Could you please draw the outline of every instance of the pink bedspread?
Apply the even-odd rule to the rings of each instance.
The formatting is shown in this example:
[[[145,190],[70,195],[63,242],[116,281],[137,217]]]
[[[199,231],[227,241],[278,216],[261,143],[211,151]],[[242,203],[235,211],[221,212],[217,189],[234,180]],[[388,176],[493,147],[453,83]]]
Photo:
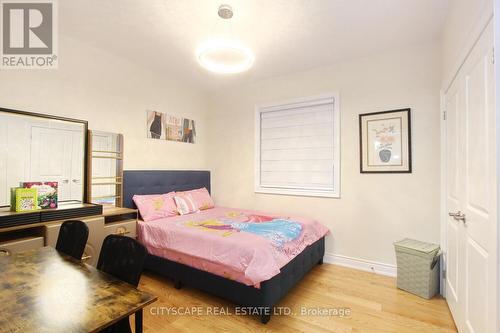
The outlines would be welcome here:
[[[149,253],[175,261],[253,286],[259,287],[261,282],[271,278],[280,272],[280,268],[284,266],[305,248],[326,235],[329,231],[326,227],[314,220],[296,217],[282,216],[246,210],[218,207],[187,215],[170,217],[148,222],[139,221],[138,235],[139,239],[147,248]]]

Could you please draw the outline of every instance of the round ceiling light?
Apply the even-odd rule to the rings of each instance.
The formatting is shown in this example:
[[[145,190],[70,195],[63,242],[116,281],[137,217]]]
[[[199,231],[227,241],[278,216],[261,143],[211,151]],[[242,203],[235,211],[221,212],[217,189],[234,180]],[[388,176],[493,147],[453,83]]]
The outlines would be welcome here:
[[[202,44],[198,49],[198,61],[201,66],[212,72],[224,74],[230,74],[242,72],[248,70],[252,65],[254,61],[253,53],[246,47],[237,42],[228,40],[212,40]]]
[[[212,72],[224,74],[230,74],[239,73],[248,70],[253,64],[254,60],[254,56],[251,50],[242,44],[233,40],[225,39],[215,39],[205,42],[197,48],[197,59],[201,66]],[[225,20],[228,20],[233,17],[233,9],[228,5],[221,5],[218,10],[218,16]]]

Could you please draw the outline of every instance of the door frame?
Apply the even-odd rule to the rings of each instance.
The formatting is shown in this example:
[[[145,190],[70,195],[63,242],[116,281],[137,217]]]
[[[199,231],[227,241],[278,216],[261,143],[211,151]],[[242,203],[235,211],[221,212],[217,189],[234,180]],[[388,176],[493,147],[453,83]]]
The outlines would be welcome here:
[[[445,96],[447,92],[451,87],[466,60],[483,33],[492,20],[494,24],[495,32],[500,30],[500,15],[494,15],[493,4],[486,4],[482,9],[477,21],[472,28],[470,33],[464,41],[464,47],[454,60],[454,65],[450,73],[444,73],[442,84],[440,91],[440,133],[441,137],[440,150],[440,174],[441,178],[440,185],[440,244],[443,251],[440,268],[441,293],[444,297],[446,294],[445,273],[447,254],[445,250],[447,245],[446,222],[447,222],[446,199],[446,192],[447,186],[446,175],[446,147],[444,138],[446,138],[446,107]],[[499,44],[498,50],[500,50],[500,34],[494,33],[496,39],[494,42],[495,47]],[[495,8],[500,14],[500,1],[495,0]],[[497,122],[500,120],[499,103],[497,103]],[[500,71],[496,71],[496,82],[500,82]],[[496,95],[500,97],[500,84],[496,86]],[[500,57],[495,52],[496,64],[500,64]],[[497,257],[500,261],[500,246],[497,249]],[[499,294],[496,300],[500,300],[500,288],[497,288]],[[497,323],[500,328],[500,316]],[[497,226],[497,233],[500,233],[500,230]],[[500,234],[498,234],[497,240],[500,240]],[[500,123],[496,128],[500,130]],[[500,169],[496,175],[500,176]]]
[[[443,297],[446,297],[446,278],[445,274],[447,258],[447,224],[447,214],[446,193],[447,189],[446,156],[447,152],[446,147],[446,137],[447,133],[446,118],[446,93],[444,89],[440,89],[440,133],[441,137],[440,162],[440,175],[441,179],[440,184],[440,194],[441,198],[440,203],[440,245],[443,252],[440,261],[440,280],[441,284],[440,292]]]
[[[500,55],[495,50],[500,50],[500,32],[500,16],[493,15],[493,8],[487,7],[480,17],[466,43],[466,47],[461,52],[453,72],[449,74],[443,82],[440,92],[440,123],[441,145],[440,157],[441,161],[440,172],[441,176],[440,189],[441,200],[440,205],[440,225],[441,229],[440,236],[441,247],[443,250],[443,255],[441,259],[441,270],[440,274],[441,288],[441,294],[446,298],[446,281],[444,273],[446,269],[447,255],[446,251],[448,238],[446,225],[448,217],[446,198],[447,185],[446,160],[447,151],[446,146],[447,125],[446,116],[446,101],[445,97],[454,82],[467,59],[489,25],[493,23],[494,35],[494,40],[492,41],[494,49],[495,78],[495,90],[496,142],[499,142],[500,136],[500,96],[500,77],[500,69],[496,67],[500,64]],[[497,192],[496,213],[496,241],[495,248],[491,249],[493,254],[496,258],[497,265],[495,275],[496,281],[496,285],[500,286],[500,185],[497,181],[496,192]],[[496,147],[496,177],[500,180],[500,142]],[[500,287],[496,288],[495,306],[497,310],[500,309]],[[495,0],[495,10],[500,14],[500,0]],[[496,316],[496,329],[500,330],[500,316]]]
[[[494,39],[493,43],[494,45],[493,55],[495,76],[494,75],[495,83],[495,98],[496,120],[496,140],[498,143],[500,136],[500,67],[499,69],[500,62],[500,58],[498,50],[500,50],[500,15],[493,15]],[[500,286],[500,212],[497,210],[497,228],[496,232],[497,244],[496,242],[497,250],[497,286]],[[498,181],[500,174],[500,144],[497,144],[496,150],[497,158],[497,163],[496,176]],[[500,308],[500,287],[497,287],[496,304],[497,312]],[[495,0],[493,9],[494,13],[500,13],[500,1]],[[500,207],[500,186],[497,181],[497,207]],[[500,316],[497,316],[497,331],[500,330]]]
[[[463,65],[484,31],[493,19],[495,32],[500,30],[500,15],[494,15],[494,9],[500,14],[500,0],[495,0],[494,4],[486,3],[473,27],[471,27],[470,33],[463,42],[464,46],[456,58],[453,59],[454,63],[451,72],[444,73],[442,84],[440,91],[440,131],[441,137],[440,150],[440,172],[441,180],[440,184],[441,188],[440,193],[440,245],[444,251],[447,247],[446,221],[447,223],[446,198],[446,190],[447,186],[446,177],[446,147],[444,139],[447,135],[445,116],[446,112],[445,97],[446,93],[451,87]],[[443,273],[446,267],[447,253],[443,251],[440,268],[441,293],[444,297],[446,293],[445,275]],[[495,39],[494,44],[496,49],[500,50],[500,34],[495,33]],[[497,129],[500,130],[500,113],[499,111],[500,103],[497,103]],[[496,55],[500,52],[495,52],[495,64],[500,64],[500,56]],[[496,70],[496,82],[500,82],[500,70]],[[497,247],[497,258],[500,268],[500,247]],[[496,96],[500,96],[500,83],[496,87]],[[497,227],[497,240],[500,240],[500,228]],[[498,288],[497,304],[500,300],[500,288]],[[500,328],[500,315],[496,326]],[[499,169],[496,176],[500,176],[500,171]],[[498,153],[500,153],[500,144],[498,147]],[[500,193],[500,185],[498,191]],[[496,275],[500,278],[500,274]],[[500,280],[496,283],[500,283]]]

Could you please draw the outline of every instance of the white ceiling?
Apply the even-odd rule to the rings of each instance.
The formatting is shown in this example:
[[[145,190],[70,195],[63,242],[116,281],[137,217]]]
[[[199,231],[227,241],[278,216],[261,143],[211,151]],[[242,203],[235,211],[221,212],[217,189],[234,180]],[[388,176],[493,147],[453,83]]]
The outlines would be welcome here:
[[[449,0],[217,0],[67,0],[59,2],[59,12],[60,32],[153,68],[198,85],[202,89],[210,89],[296,72],[327,65],[352,57],[359,57],[377,52],[438,40],[445,21]],[[217,7],[224,2],[230,4],[235,11],[231,24],[231,33],[254,51],[256,60],[253,68],[247,72],[229,76],[209,73],[198,66],[195,55],[196,46],[214,35],[223,34],[227,25],[217,15]]]

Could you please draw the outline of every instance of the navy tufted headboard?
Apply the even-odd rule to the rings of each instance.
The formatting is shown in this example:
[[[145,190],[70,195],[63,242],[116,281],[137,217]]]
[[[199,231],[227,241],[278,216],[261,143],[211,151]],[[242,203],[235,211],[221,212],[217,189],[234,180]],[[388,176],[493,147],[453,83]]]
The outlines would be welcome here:
[[[172,170],[131,170],[124,171],[123,180],[123,207],[136,208],[132,198],[134,194],[161,194],[173,191],[185,191],[205,187],[210,192],[210,171],[194,171]]]

